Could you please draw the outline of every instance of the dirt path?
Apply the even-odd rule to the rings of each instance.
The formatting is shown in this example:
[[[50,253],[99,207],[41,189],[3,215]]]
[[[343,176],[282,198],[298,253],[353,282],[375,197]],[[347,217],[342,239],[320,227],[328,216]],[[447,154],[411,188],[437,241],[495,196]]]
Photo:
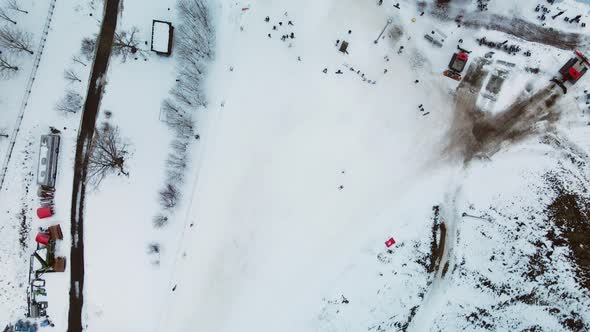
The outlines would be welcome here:
[[[120,0],[107,0],[105,5],[104,16],[97,45],[97,50],[89,84],[77,141],[73,185],[71,213],[71,231],[72,241],[70,261],[71,272],[70,291],[70,301],[68,319],[68,332],[79,332],[83,330],[82,321],[84,274],[84,244],[83,223],[84,201],[86,186],[87,166],[90,148],[95,128],[95,124],[104,87],[102,77],[106,74],[116,27]]]
[[[568,50],[572,50],[589,44],[588,36],[580,34],[560,31],[553,29],[544,28],[538,25],[519,18],[512,18],[496,15],[491,15],[484,20],[474,17],[467,17],[462,21],[463,26],[471,28],[484,28],[490,30],[494,30],[509,34],[526,41],[549,45],[561,49]]]
[[[452,281],[452,275],[447,276],[448,270],[453,268],[456,264],[456,258],[455,249],[458,239],[458,224],[460,221],[460,217],[457,211],[455,201],[461,189],[460,187],[446,197],[445,203],[441,210],[441,225],[438,233],[439,237],[437,245],[437,260],[433,274],[433,279],[425,296],[409,326],[408,331],[429,331],[434,325],[435,320],[440,310],[444,305],[447,299],[447,290],[451,287]]]
[[[491,113],[480,110],[476,104],[483,81],[488,74],[484,59],[475,59],[469,68],[465,77],[457,88],[455,96],[455,108],[450,132],[448,136],[449,140],[444,152],[445,156],[451,158],[463,158],[465,163],[475,158],[489,158],[499,151],[505,143],[513,143],[549,129],[559,118],[561,113],[559,108],[554,107],[559,98],[563,95],[562,91],[549,81],[544,87],[533,93],[523,93],[511,104],[505,109],[497,113]]]
[[[489,30],[496,30],[513,36],[526,41],[544,44],[566,50],[570,50],[590,45],[590,38],[588,35],[569,32],[565,32],[543,27],[533,22],[526,21],[520,18],[503,16],[494,14],[488,14],[480,12],[473,12],[463,13],[463,9],[459,6],[455,7],[449,4],[442,4],[430,6],[430,11],[433,16],[441,20],[448,21],[455,20],[458,15],[464,15],[461,21],[461,26],[474,29],[483,28]],[[425,2],[418,2],[419,8],[423,8],[429,5]]]

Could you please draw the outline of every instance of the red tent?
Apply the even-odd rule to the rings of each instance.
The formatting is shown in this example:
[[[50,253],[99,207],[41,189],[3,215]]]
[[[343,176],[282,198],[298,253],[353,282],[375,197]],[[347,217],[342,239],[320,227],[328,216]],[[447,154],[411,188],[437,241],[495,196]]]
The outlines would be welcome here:
[[[53,212],[51,208],[49,207],[42,207],[37,209],[37,214],[38,218],[42,219],[50,217],[53,215]]]
[[[38,233],[35,239],[35,241],[43,245],[48,245],[48,244],[50,240],[50,236],[49,234],[40,232],[41,233]]]
[[[389,238],[385,243],[386,247],[388,247],[388,248],[395,244],[396,242],[393,237]]]

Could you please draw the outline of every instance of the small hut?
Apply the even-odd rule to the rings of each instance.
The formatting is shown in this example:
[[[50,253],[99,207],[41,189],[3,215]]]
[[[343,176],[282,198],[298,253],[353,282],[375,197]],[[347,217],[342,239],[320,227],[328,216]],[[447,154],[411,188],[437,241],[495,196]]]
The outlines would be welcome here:
[[[153,20],[152,29],[152,37],[151,50],[159,54],[166,55],[170,55],[172,50],[173,32],[174,29],[171,23],[163,21],[157,20]]]

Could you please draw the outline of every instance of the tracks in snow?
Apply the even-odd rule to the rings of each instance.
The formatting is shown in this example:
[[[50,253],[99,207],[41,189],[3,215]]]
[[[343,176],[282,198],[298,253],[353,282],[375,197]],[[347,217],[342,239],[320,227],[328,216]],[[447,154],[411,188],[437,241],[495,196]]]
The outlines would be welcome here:
[[[446,301],[447,295],[447,291],[452,282],[452,274],[447,273],[457,264],[456,259],[455,250],[458,239],[458,225],[461,218],[457,211],[455,203],[456,198],[460,192],[460,188],[457,188],[454,192],[447,197],[441,210],[441,218],[444,222],[441,225],[440,238],[438,242],[442,255],[436,265],[435,271],[433,271],[432,282],[419,308],[411,322],[408,331],[416,331],[418,332],[429,331],[434,324],[438,313]]]

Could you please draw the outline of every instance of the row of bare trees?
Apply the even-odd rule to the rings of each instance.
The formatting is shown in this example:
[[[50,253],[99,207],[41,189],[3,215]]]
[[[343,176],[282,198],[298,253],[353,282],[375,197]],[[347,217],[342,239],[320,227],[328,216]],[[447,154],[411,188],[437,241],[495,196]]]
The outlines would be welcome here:
[[[124,63],[131,54],[140,54],[145,57],[145,51],[139,48],[140,42],[138,38],[139,30],[134,27],[127,31],[119,31],[115,33],[112,53],[117,56],[120,56]],[[82,107],[83,97],[73,89],[69,89],[63,98],[59,100],[55,107],[56,110],[68,113],[77,113]],[[96,45],[96,36],[93,38],[88,37],[83,39],[81,43],[80,54],[73,57],[72,60],[75,64],[79,64],[85,67],[87,66],[86,61],[93,61]],[[80,75],[75,69],[69,68],[64,71],[64,79],[70,83],[83,83]]]
[[[19,53],[25,52],[32,55],[33,54],[31,42],[32,38],[30,33],[23,31],[16,27],[8,26],[2,26],[0,29],[0,75],[5,77],[19,70],[16,60]]]
[[[199,139],[194,122],[194,115],[198,109],[206,107],[207,103],[203,88],[203,82],[208,64],[214,56],[214,32],[209,10],[204,0],[178,0],[178,6],[180,24],[175,31],[174,43],[178,60],[178,76],[170,97],[163,101],[161,108],[161,118],[172,129],[175,136],[170,145],[170,151],[166,163],[166,180],[159,194],[159,199],[164,212],[156,215],[153,220],[154,227],[159,228],[164,226],[168,221],[168,216],[180,200],[180,186],[183,182],[189,162],[189,146],[194,140]]]
[[[66,113],[76,113],[82,109],[83,103],[83,97],[76,89],[80,89],[80,86],[73,86],[67,90],[64,96],[56,103],[55,108],[58,111]],[[73,65],[81,65],[82,67],[86,67],[89,65],[85,62],[92,60],[94,56],[95,41],[90,38],[84,38],[82,42],[82,46],[80,54],[74,55],[72,58]],[[63,77],[70,84],[82,83],[82,79],[80,73],[74,68],[71,67],[64,70]],[[88,46],[88,50],[84,48]]]
[[[4,6],[0,8],[0,19],[9,22],[13,24],[17,24],[17,21],[14,20],[15,17],[11,15],[12,14],[8,11],[17,12],[28,14],[28,11],[24,10],[18,3],[17,0],[5,0],[4,2]]]
[[[19,54],[23,52],[30,54],[34,53],[32,49],[32,38],[31,34],[16,26],[17,22],[16,20],[19,14],[27,14],[28,12],[21,7],[17,0],[5,0],[0,7],[0,23],[4,23],[0,25],[0,77],[3,78],[9,77],[18,71],[19,67],[17,61]]]

